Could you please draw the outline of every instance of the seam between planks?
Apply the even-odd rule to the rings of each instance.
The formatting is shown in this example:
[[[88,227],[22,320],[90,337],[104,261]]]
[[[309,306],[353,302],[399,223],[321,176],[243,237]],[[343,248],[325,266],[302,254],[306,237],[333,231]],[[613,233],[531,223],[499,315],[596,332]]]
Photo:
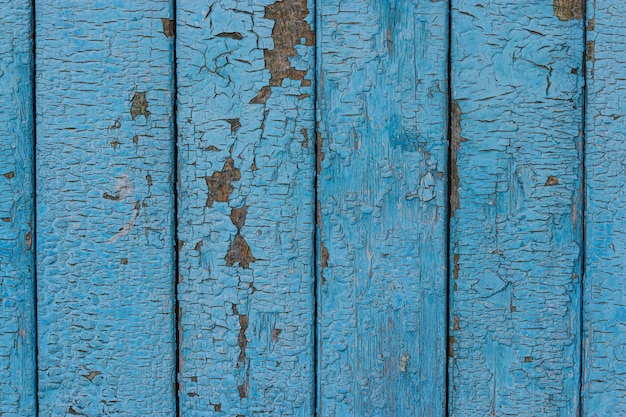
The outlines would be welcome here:
[[[451,129],[452,123],[452,84],[451,80],[452,68],[452,0],[448,0],[447,33],[447,65],[446,69],[447,91],[447,130],[446,128],[448,150],[446,166],[447,182],[446,181],[447,188],[445,193],[447,205],[446,216],[446,233],[445,237],[447,242],[445,258],[446,262],[445,266],[446,270],[445,276],[446,280],[445,290],[446,314],[445,324],[446,328],[446,338],[444,347],[445,357],[445,390],[444,394],[445,408],[444,413],[446,417],[450,416],[450,397],[449,393],[450,387],[450,374],[449,370],[450,362],[449,352],[450,340],[450,320],[451,308],[450,295],[451,297],[450,284],[452,279],[450,266],[452,261],[451,256],[452,252],[451,231],[451,199],[452,181],[451,177],[452,149],[451,143],[452,133]]]
[[[32,134],[33,146],[32,148],[33,158],[31,171],[32,175],[32,196],[33,200],[32,205],[32,239],[33,261],[32,265],[33,287],[33,320],[32,324],[34,329],[34,364],[35,370],[34,374],[35,396],[34,400],[35,416],[39,416],[39,345],[38,322],[38,256],[37,206],[37,116],[36,77],[37,72],[36,63],[36,0],[31,0],[31,36],[31,90]]]
[[[319,270],[318,263],[318,247],[321,237],[319,232],[318,215],[319,194],[318,191],[318,178],[320,173],[316,170],[320,162],[318,156],[321,146],[319,142],[319,123],[320,119],[318,111],[319,84],[318,84],[320,68],[318,64],[321,62],[318,55],[321,50],[318,46],[320,43],[321,24],[318,24],[321,15],[318,13],[320,0],[314,0],[313,5],[313,17],[315,37],[313,60],[313,82],[314,86],[312,90],[314,95],[313,102],[314,125],[313,156],[313,168],[315,171],[313,188],[314,200],[312,209],[313,211],[313,265],[312,269],[313,279],[313,350],[312,354],[313,366],[313,415],[317,417],[321,412],[318,405],[318,398],[321,398],[320,387],[318,356],[319,336],[319,327],[320,305],[319,301],[320,293],[318,290],[318,274]]]
[[[581,205],[580,209],[581,227],[580,238],[581,242],[580,278],[580,284],[579,322],[578,325],[580,333],[579,338],[579,355],[578,406],[577,417],[584,416],[583,401],[584,345],[585,335],[584,315],[585,295],[586,255],[586,163],[586,118],[588,98],[587,79],[587,33],[588,29],[586,0],[582,7],[582,22],[583,26],[582,71],[583,75],[582,98],[581,144],[581,165],[580,169],[581,181]]]
[[[176,34],[177,18],[177,0],[171,0],[173,37],[172,56],[172,103],[173,125],[172,129],[173,141],[173,153],[172,157],[173,169],[172,183],[173,197],[173,205],[174,213],[173,217],[174,255],[174,274],[173,278],[174,294],[174,312],[173,316],[175,320],[174,333],[175,350],[174,365],[174,386],[175,408],[176,416],[181,417],[180,398],[180,386],[181,382],[179,377],[181,365],[181,334],[182,330],[178,286],[180,266],[179,261],[178,228],[179,199],[178,184],[179,173],[178,160],[178,91],[177,50],[177,38]]]

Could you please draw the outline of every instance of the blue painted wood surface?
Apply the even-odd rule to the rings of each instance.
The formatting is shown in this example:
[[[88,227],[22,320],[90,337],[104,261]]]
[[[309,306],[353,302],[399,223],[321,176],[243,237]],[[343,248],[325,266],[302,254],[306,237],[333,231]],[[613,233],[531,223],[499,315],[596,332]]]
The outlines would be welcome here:
[[[314,382],[314,176],[314,1],[296,0],[240,2],[232,0],[221,0],[206,4],[195,1],[179,0],[177,11],[177,36],[179,187],[178,220],[180,327],[180,399],[182,416],[313,416]]]
[[[319,0],[266,0],[178,1],[176,13],[172,1],[37,0],[33,24],[31,2],[0,0],[0,92],[0,406],[1,416],[84,416],[117,415],[193,416],[465,416],[488,415],[613,416],[626,414],[623,327],[626,317],[621,224],[623,220],[624,15],[626,6],[615,0],[587,0],[585,39],[583,0],[517,1]],[[37,146],[33,149],[33,26],[36,30]],[[37,159],[37,214],[34,228],[33,163]],[[451,44],[451,103],[448,99],[448,40]],[[585,237],[582,233],[583,181],[586,185]],[[175,164],[178,168],[178,213],[174,201]],[[177,66],[178,114],[173,112]],[[583,109],[584,76],[587,83],[587,108]],[[173,242],[178,228],[178,263]],[[585,279],[580,281],[584,245]],[[38,316],[35,321],[35,277]]]
[[[37,221],[39,416],[171,416],[175,414],[174,217],[173,168],[174,145],[172,4],[168,1],[40,0],[36,5],[37,197]]]
[[[510,415],[515,416],[577,416],[579,386],[582,235],[581,231],[583,40],[582,14],[575,1],[532,1],[492,0],[480,2],[452,0],[451,61],[452,65],[451,164],[451,219],[450,378],[449,382],[450,416]]]
[[[32,74],[33,68],[32,39],[32,13],[30,1],[16,0],[1,0],[0,5],[0,21],[2,28],[0,35],[0,415],[4,417],[23,417],[34,416],[36,411],[34,283],[33,222],[33,104]]]
[[[623,375],[626,367],[626,284],[623,279],[626,262],[626,238],[622,227],[626,220],[624,162],[626,155],[626,125],[624,119],[626,115],[626,27],[623,22],[626,11],[626,3],[607,0],[587,1],[587,49],[586,62],[587,94],[585,148],[586,164],[586,214],[585,219],[586,253],[584,291],[584,322],[582,407],[584,416],[592,417],[626,415],[626,380]]]
[[[445,411],[446,318],[447,134],[447,2],[357,0],[353,1],[323,0],[318,3],[318,158],[318,306],[318,416],[443,416]]]

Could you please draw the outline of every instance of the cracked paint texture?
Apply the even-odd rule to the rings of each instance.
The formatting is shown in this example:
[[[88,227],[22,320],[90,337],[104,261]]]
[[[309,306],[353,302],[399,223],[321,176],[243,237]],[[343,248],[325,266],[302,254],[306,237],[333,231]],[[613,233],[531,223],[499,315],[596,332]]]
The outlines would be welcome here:
[[[33,147],[32,80],[33,62],[31,33],[32,13],[30,1],[16,0],[1,0],[0,5],[0,20],[3,29],[0,33],[0,415],[4,417],[33,417],[36,411],[34,297],[34,259],[32,247],[33,237]]]
[[[461,141],[457,141],[454,170],[458,172],[458,202],[451,224],[450,336],[449,393],[450,416],[577,416],[578,402],[580,335],[582,229],[581,225],[583,42],[583,24],[581,19],[561,20],[555,13],[555,5],[545,1],[488,0],[480,4],[467,0],[453,0],[452,5],[451,27],[452,98],[459,107]],[[575,6],[575,1],[561,1],[558,6]]]
[[[447,178],[447,3],[426,1],[322,0],[318,4],[318,177],[318,322],[318,415],[326,417],[408,416],[445,415],[446,272]]]
[[[582,408],[584,417],[593,417],[626,415],[626,381],[623,376],[626,365],[626,283],[623,279],[626,255],[626,235],[623,227],[626,223],[626,178],[624,174],[624,162],[626,155],[626,32],[624,25],[626,3],[606,0],[587,1],[587,95],[585,148],[586,160],[586,215],[585,220],[586,252],[584,291],[584,311]]]
[[[179,280],[180,403],[183,416],[313,416],[314,380],[313,356],[314,294],[314,173],[314,70],[314,2],[302,0],[254,1],[217,0],[209,3],[181,0],[177,1],[178,150],[178,200]]]
[[[175,360],[173,194],[173,39],[164,35],[162,19],[173,17],[172,4],[168,1],[40,0],[36,8],[37,166],[39,416],[171,416],[175,414]]]

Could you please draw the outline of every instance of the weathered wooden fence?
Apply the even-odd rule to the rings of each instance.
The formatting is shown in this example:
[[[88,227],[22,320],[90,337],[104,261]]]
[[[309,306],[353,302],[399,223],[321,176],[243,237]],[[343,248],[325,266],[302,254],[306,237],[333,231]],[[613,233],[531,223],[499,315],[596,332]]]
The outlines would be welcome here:
[[[584,0],[185,0],[0,0],[0,416],[252,416],[343,417],[390,416],[621,416],[626,409],[626,1]]]

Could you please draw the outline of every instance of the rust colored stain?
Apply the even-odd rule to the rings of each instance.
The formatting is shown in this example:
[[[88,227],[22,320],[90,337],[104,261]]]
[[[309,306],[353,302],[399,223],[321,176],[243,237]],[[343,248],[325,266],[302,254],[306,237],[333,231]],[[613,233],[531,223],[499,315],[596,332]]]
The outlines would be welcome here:
[[[231,211],[230,218],[232,223],[237,227],[238,231],[244,226],[247,214],[248,209],[249,208],[245,205],[240,208],[232,208]]]
[[[249,269],[250,262],[251,264],[257,260],[252,254],[251,250],[248,244],[243,237],[239,234],[237,234],[225,257],[226,265],[229,266],[233,266],[236,262],[245,269]]]
[[[559,184],[558,179],[557,177],[553,176],[549,176],[545,184],[547,186],[552,186],[557,185]]]
[[[212,207],[214,201],[221,202],[227,202],[230,195],[233,192],[233,188],[231,184],[232,181],[238,181],[241,177],[240,170],[234,166],[234,160],[228,156],[221,171],[214,171],[211,177],[204,177],[208,188],[208,194],[206,204],[207,207]]]
[[[309,14],[306,0],[282,0],[265,7],[265,18],[275,21],[272,31],[272,36],[274,43],[274,49],[264,49],[265,68],[269,70],[271,75],[269,86],[263,87],[257,96],[249,103],[254,104],[265,103],[271,94],[271,86],[281,86],[284,79],[300,80],[302,86],[311,86],[311,81],[305,79],[307,71],[293,68],[289,58],[298,56],[296,45],[314,46],[315,40],[315,33],[305,19]]]
[[[323,242],[320,242],[321,250],[321,266],[322,270],[328,267],[329,253]]]
[[[267,101],[271,94],[271,87],[267,86],[263,86],[255,98],[254,98],[248,103],[253,104],[265,104]]]
[[[237,228],[237,232],[233,241],[225,257],[226,265],[229,266],[233,266],[236,262],[243,268],[248,269],[250,264],[256,261],[247,242],[241,235],[241,228],[244,226],[247,214],[248,207],[244,205],[240,208],[232,208],[230,216],[231,221]]]
[[[321,165],[325,158],[325,153],[323,152],[324,140],[323,136],[317,130],[316,135],[316,173],[319,174],[321,173]]]
[[[554,13],[560,21],[579,20],[583,18],[584,6],[584,0],[554,0]]]
[[[587,61],[595,62],[595,41],[588,41],[586,45],[586,57]]]
[[[146,92],[135,92],[135,93],[131,101],[131,106],[130,113],[133,121],[138,116],[142,115],[147,119],[151,113],[148,110],[148,103],[146,95]]]
[[[226,120],[229,124],[231,129],[231,133],[233,133],[237,131],[241,126],[240,119],[238,118],[231,118]]]
[[[456,101],[452,101],[451,116],[451,127],[450,150],[450,213],[451,217],[455,217],[456,211],[460,205],[460,199],[458,190],[460,180],[457,161],[457,153],[460,149],[461,143],[468,141],[461,136],[461,122],[462,112],[460,107]]]
[[[242,34],[238,32],[223,32],[218,34],[215,36],[222,38],[228,38],[236,40],[242,40],[243,38]]]
[[[174,36],[175,32],[175,23],[173,20],[166,18],[161,18],[161,20],[163,28],[163,32],[166,37],[166,38],[170,38]]]

